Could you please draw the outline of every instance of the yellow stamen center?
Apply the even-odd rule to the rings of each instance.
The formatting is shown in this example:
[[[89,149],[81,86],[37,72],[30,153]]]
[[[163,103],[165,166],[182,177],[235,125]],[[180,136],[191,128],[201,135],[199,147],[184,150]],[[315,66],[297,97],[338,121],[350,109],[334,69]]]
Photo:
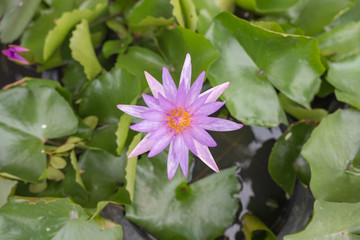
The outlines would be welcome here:
[[[168,122],[168,126],[174,129],[176,133],[181,132],[183,132],[186,128],[190,126],[191,118],[190,114],[182,109],[176,109],[168,113],[167,117],[169,121]]]

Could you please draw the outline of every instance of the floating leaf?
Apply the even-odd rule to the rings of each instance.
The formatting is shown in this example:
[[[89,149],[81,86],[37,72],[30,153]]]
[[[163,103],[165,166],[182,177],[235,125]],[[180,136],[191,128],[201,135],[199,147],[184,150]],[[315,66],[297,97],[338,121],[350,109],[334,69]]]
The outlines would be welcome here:
[[[76,24],[82,20],[86,20],[91,23],[100,13],[107,5],[107,1],[97,0],[92,2],[94,3],[101,2],[97,4],[94,10],[87,9],[87,8],[80,10],[75,9],[71,12],[65,12],[57,21],[56,25],[48,34],[45,40],[44,50],[43,54],[43,60],[47,60],[62,43],[65,39],[67,35],[70,31]]]
[[[63,172],[59,170],[52,167],[48,167],[50,168],[47,168],[46,173],[46,178],[50,180],[54,180],[57,181],[63,180],[65,176],[64,176]]]
[[[61,153],[66,152],[73,149],[75,146],[73,143],[69,143],[65,144],[61,146],[54,151],[57,153]]]
[[[121,154],[121,152],[117,154],[117,139],[116,132],[118,127],[115,123],[113,124],[109,124],[102,126],[98,128],[93,131],[90,141],[89,141],[85,144],[92,149],[103,150],[114,155]]]
[[[43,181],[42,183],[33,183],[29,185],[29,191],[32,193],[40,193],[44,191],[46,189],[47,185],[47,181]]]
[[[89,116],[85,118],[84,117],[83,122],[88,126],[89,126],[91,130],[94,130],[96,127],[98,123],[98,118],[95,116]]]
[[[360,55],[355,55],[334,63],[329,62],[329,69],[327,79],[335,88],[335,92],[336,98],[340,101],[347,103],[359,109],[360,109],[360,82],[359,80],[360,70],[359,66],[360,62]]]
[[[66,159],[65,161],[62,157],[54,156],[52,157],[51,157],[50,161],[50,165],[54,168],[58,169],[62,169],[66,167],[67,164]]]
[[[351,22],[345,25],[338,26],[326,32],[319,36],[319,47],[322,53],[326,56],[330,57],[334,61],[338,60],[351,55],[360,53],[359,39],[360,37],[360,22]]]
[[[296,118],[300,120],[305,119],[311,120],[315,122],[320,122],[323,118],[327,116],[328,112],[324,109],[319,108],[317,109],[306,109],[301,106],[295,102],[286,97],[284,94],[280,93],[278,96],[282,107],[283,107],[285,111]]]
[[[171,181],[168,181],[166,170],[167,154],[163,152],[151,159],[143,158],[137,163],[134,199],[133,205],[126,205],[126,217],[147,230],[154,236],[159,239],[214,239],[222,234],[226,228],[233,222],[236,211],[238,207],[238,200],[231,195],[240,190],[240,184],[235,176],[235,168],[220,171],[220,173],[214,174],[195,182],[188,186],[184,181],[185,180],[179,170]],[[219,209],[212,206],[221,206]]]
[[[78,62],[73,60],[68,63],[66,68],[65,69],[63,77],[61,81],[64,85],[64,87],[75,95],[75,94],[79,94],[79,93],[83,88],[83,87],[88,81],[84,71],[84,70],[83,66]]]
[[[320,124],[313,132],[310,138],[304,146],[301,153],[310,165],[311,173],[311,178],[310,187],[315,198],[318,199],[330,201],[355,202],[360,201],[360,186],[358,183],[360,180],[358,165],[360,157],[360,128],[358,127],[360,120],[360,111],[353,109],[339,110],[323,119]]]
[[[333,203],[320,200],[316,200],[314,206],[314,216],[312,220],[308,226],[301,232],[290,235],[285,236],[283,240],[309,240],[307,239],[318,240],[330,239],[343,240],[350,239],[354,240],[359,238],[359,233],[360,221],[359,217],[360,211],[360,203]]]
[[[115,240],[122,239],[122,227],[105,219],[104,229],[99,227],[94,220],[88,220],[88,216],[81,207],[72,203],[67,199],[47,200],[31,198],[29,199],[13,199],[3,206],[0,210],[0,223],[1,221],[0,236],[4,239],[40,239],[77,240],[81,239],[96,240],[100,239]]]
[[[17,185],[17,181],[11,180],[1,177],[0,178],[0,208],[7,202],[9,197],[13,194],[15,186]]]
[[[90,194],[90,199],[82,205],[88,207],[95,207],[99,201],[109,200],[109,199],[114,193],[118,188],[120,184],[124,183],[125,170],[127,157],[124,150],[122,156],[114,156],[110,154],[103,151],[91,150],[86,150],[80,157],[78,164],[79,169],[83,172],[81,176],[84,184],[86,188]]]
[[[186,54],[189,53],[192,59],[192,79],[195,80],[199,76],[202,71],[207,71],[212,63],[218,58],[219,54],[215,47],[211,43],[210,41],[203,37],[203,35],[198,34],[188,29],[186,29],[179,27],[173,28],[175,29],[164,31],[158,39],[159,45],[166,57],[166,58],[171,65],[169,69],[173,78],[175,82],[179,83],[181,72]]]
[[[17,87],[4,91],[0,91],[0,135],[7,141],[0,141],[0,159],[1,165],[0,172],[6,172],[31,182],[38,182],[40,177],[45,169],[46,159],[43,151],[44,145],[43,141],[49,138],[56,138],[65,136],[76,132],[77,126],[77,120],[72,110],[67,102],[54,89],[45,87],[34,87],[28,88]],[[18,153],[20,148],[21,154]]]
[[[236,0],[236,3],[240,6],[246,9],[260,13],[266,13],[284,11],[298,2],[298,0]]]
[[[84,117],[90,115],[94,115],[98,117],[100,123],[106,122],[109,123],[117,123],[122,113],[122,112],[117,109],[117,104],[129,104],[139,93],[139,80],[125,70],[113,68],[110,72],[102,74],[99,78],[92,81],[84,91],[82,99],[79,108],[79,114]]]
[[[5,13],[1,20],[0,25],[0,38],[2,43],[8,43],[12,42],[18,38],[24,30],[34,15],[41,0],[23,0],[18,2],[18,4]]]
[[[85,73],[88,79],[90,80],[97,76],[102,70],[102,68],[95,54],[91,40],[90,35],[89,28],[88,24],[86,20],[82,20],[82,22],[76,26],[76,29],[72,33],[72,37],[70,40],[70,48],[72,53],[72,57],[79,62],[84,68]]]
[[[297,162],[299,158],[302,158],[300,154],[303,145],[308,139],[312,131],[315,127],[314,123],[308,122],[297,122],[299,123],[292,124],[282,136],[278,139],[271,152],[269,159],[269,172],[272,178],[291,196],[295,183],[296,177],[296,173],[298,169]]]

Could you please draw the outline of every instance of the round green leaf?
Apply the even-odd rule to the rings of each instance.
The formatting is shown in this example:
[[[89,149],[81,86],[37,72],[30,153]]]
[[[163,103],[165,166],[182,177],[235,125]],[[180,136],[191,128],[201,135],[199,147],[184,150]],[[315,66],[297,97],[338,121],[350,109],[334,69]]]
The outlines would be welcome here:
[[[39,193],[45,190],[47,186],[47,181],[43,181],[42,183],[33,183],[29,185],[29,191],[32,193]]]
[[[235,168],[224,170],[217,174],[213,174],[194,183],[189,186],[183,183],[185,179],[179,171],[171,181],[167,180],[166,168],[167,154],[163,152],[151,159],[143,158],[138,162],[136,172],[134,200],[133,205],[126,205],[126,217],[143,227],[158,239],[213,239],[221,235],[226,228],[233,222],[235,213],[238,207],[239,201],[231,195],[240,190],[240,184],[235,176]]]
[[[315,198],[318,199],[330,201],[356,202],[360,201],[360,171],[357,166],[360,161],[360,130],[359,126],[360,118],[360,111],[353,109],[339,110],[333,114],[329,115],[321,121],[320,125],[314,130],[310,138],[304,146],[301,153],[308,162],[311,170],[311,178],[310,187]]]
[[[360,55],[355,55],[334,63],[329,63],[329,67],[328,76],[327,80],[335,87],[335,93],[338,100],[349,104],[359,109],[360,109],[360,83],[359,79],[360,71]]]
[[[86,188],[90,193],[90,199],[82,206],[92,207],[96,207],[97,202],[109,199],[111,195],[113,195],[120,185],[120,184],[124,182],[125,170],[127,159],[125,150],[121,156],[114,156],[110,154],[103,151],[91,150],[87,150],[82,154],[78,163],[78,168],[85,173],[80,174],[84,184]]]
[[[81,207],[72,203],[67,199],[62,199],[47,201],[39,199],[31,199],[27,200],[19,199],[13,199],[0,209],[0,224],[1,222],[0,235],[0,239],[11,239],[15,240],[30,239],[45,240],[49,239],[58,240],[97,240],[101,239],[114,240],[122,239],[122,230],[121,226],[105,220],[104,228],[100,229],[94,220],[88,220],[89,216],[84,211]]]
[[[22,33],[34,15],[41,0],[23,0],[19,1],[17,5],[7,11],[1,20],[0,25],[0,38],[2,43],[8,43],[12,42],[18,38]]]
[[[359,239],[360,218],[358,217],[360,213],[360,203],[333,203],[320,200],[316,200],[314,206],[314,216],[312,220],[308,226],[302,231],[298,233],[291,235],[285,236],[284,240],[322,240],[326,239],[331,240],[354,240]]]
[[[165,31],[162,34],[158,39],[160,48],[165,55],[167,60],[171,65],[169,69],[174,80],[174,81],[178,83],[180,79],[180,76],[186,54],[190,52],[192,63],[192,79],[195,80],[199,75],[203,71],[207,71],[212,63],[218,58],[219,54],[215,47],[211,43],[210,41],[203,37],[203,36],[192,31],[181,27],[177,27],[173,29]]]
[[[359,41],[360,37],[360,22],[350,22],[349,24],[343,25],[338,26],[326,32],[319,36],[319,47],[321,51],[325,56],[329,56],[331,59],[335,61],[354,54],[358,54],[360,51]]]
[[[51,156],[50,163],[53,168],[59,169],[62,169],[66,167],[67,163],[63,158],[55,156],[53,156],[52,158]]]
[[[46,177],[47,179],[52,180],[58,181],[63,180],[65,176],[64,176],[63,172],[55,168],[51,167],[49,167],[48,169],[47,167],[46,173]]]
[[[98,117],[100,123],[106,122],[109,123],[117,123],[122,113],[121,111],[116,108],[117,104],[129,104],[139,93],[140,88],[138,79],[124,70],[113,68],[110,72],[102,74],[99,78],[92,81],[84,91],[82,99],[79,108],[79,114],[83,117],[94,115]]]
[[[80,63],[84,68],[85,73],[88,79],[90,80],[97,76],[102,70],[102,67],[99,62],[94,51],[94,48],[92,44],[88,23],[86,20],[82,20],[76,27],[76,29],[72,32],[72,36],[70,39],[70,46],[72,57]]]
[[[295,184],[296,176],[296,171],[298,167],[296,163],[298,158],[302,158],[300,154],[303,144],[309,139],[311,133],[315,126],[312,122],[299,122],[290,126],[286,132],[278,139],[271,152],[269,159],[269,172],[272,178],[291,196]]]

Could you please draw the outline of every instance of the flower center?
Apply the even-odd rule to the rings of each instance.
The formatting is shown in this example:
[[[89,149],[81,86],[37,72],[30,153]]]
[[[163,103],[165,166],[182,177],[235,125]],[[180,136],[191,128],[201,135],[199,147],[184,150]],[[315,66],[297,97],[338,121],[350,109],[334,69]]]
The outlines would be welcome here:
[[[181,132],[190,126],[191,118],[190,114],[182,109],[176,109],[167,114],[168,122],[168,126],[174,129],[176,133]]]

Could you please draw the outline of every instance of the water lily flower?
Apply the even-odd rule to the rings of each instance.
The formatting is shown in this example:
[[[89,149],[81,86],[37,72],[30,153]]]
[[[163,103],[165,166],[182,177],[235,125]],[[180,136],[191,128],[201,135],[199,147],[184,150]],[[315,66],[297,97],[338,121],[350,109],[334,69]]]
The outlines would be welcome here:
[[[29,49],[19,46],[11,45],[10,44],[8,49],[6,49],[2,50],[2,53],[8,57],[8,59],[21,64],[28,65],[31,63],[28,61],[20,55],[17,53],[22,52],[29,52]]]
[[[226,103],[215,101],[228,86],[229,82],[224,83],[220,85],[210,89],[204,93],[200,93],[203,85],[205,75],[205,71],[202,72],[191,86],[191,59],[190,54],[187,54],[182,70],[180,80],[179,87],[177,88],[168,70],[163,66],[162,78],[163,86],[153,77],[149,73],[145,72],[146,78],[153,96],[142,94],[143,99],[148,107],[128,105],[116,105],[120,110],[132,116],[145,119],[134,125],[130,126],[131,129],[140,132],[149,132],[128,156],[130,158],[135,157],[150,150],[148,157],[150,158],[158,154],[170,144],[167,165],[168,180],[172,179],[179,165],[181,168],[185,177],[187,177],[189,160],[189,150],[213,170],[219,172],[217,165],[208,147],[214,147],[217,145],[215,141],[206,130],[215,131],[231,131],[240,129],[243,125],[228,120],[207,116],[215,112]]]

